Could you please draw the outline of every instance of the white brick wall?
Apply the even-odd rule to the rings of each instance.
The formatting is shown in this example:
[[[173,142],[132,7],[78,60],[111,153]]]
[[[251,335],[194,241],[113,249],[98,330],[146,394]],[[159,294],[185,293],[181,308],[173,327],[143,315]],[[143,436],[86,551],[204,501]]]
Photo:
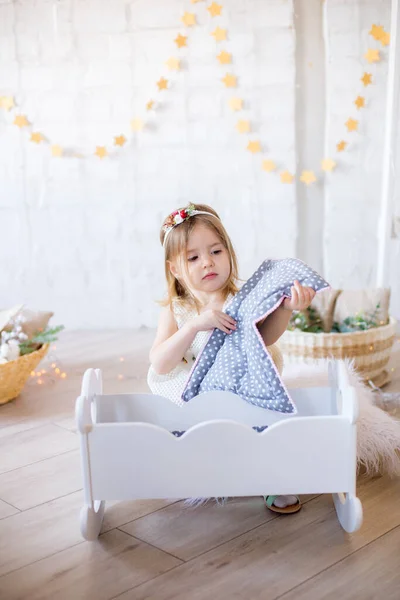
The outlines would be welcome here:
[[[234,128],[237,118],[226,105],[231,93],[219,80],[229,70],[219,65],[214,57],[223,47],[234,54],[233,69],[240,83],[237,94],[245,99],[245,114],[254,126],[254,135],[264,143],[264,156],[275,159],[279,167],[294,169],[304,150],[296,145],[295,116],[296,95],[295,14],[298,3],[287,0],[222,0],[224,17],[211,19],[203,2],[195,5],[179,0],[58,0],[21,0],[14,3],[0,1],[0,95],[13,94],[37,129],[62,146],[92,152],[97,144],[112,145],[114,134],[129,133],[129,120],[139,114],[148,98],[159,98],[160,104],[145,131],[133,136],[118,156],[101,161],[96,157],[83,161],[73,158],[51,159],[47,148],[30,143],[27,135],[9,124],[12,115],[0,113],[0,307],[23,301],[32,307],[55,310],[56,320],[70,327],[133,327],[156,324],[158,308],[154,301],[162,296],[164,287],[162,253],[157,237],[161,219],[172,209],[189,201],[207,202],[219,210],[238,251],[242,276],[247,277],[266,256],[296,256],[299,236],[297,214],[305,209],[296,198],[296,186],[282,185],[277,177],[261,171],[260,160],[244,150],[249,136],[240,136]],[[386,64],[382,64],[368,114],[376,116],[376,122],[365,119],[361,135],[367,142],[346,158],[326,188],[327,218],[324,224],[322,211],[314,227],[325,228],[324,259],[332,285],[373,285],[375,241],[382,131],[379,116],[383,111]],[[355,81],[360,77],[359,50],[374,19],[388,27],[389,0],[378,3],[329,1],[329,136],[349,116]],[[199,25],[189,31],[188,48],[178,52],[173,41],[181,31],[180,18],[184,10],[197,12]],[[209,34],[218,25],[228,28],[229,41],[217,45]],[[169,74],[164,63],[170,56],[182,56],[182,72]],[[171,80],[170,90],[157,95],[155,83],[162,74]],[[312,265],[323,250],[314,240],[306,258]],[[356,256],[357,269],[348,264],[350,251]],[[315,193],[323,203],[324,188],[320,183]],[[54,24],[54,5],[57,9],[57,29]],[[365,173],[365,165],[379,161]]]
[[[366,48],[383,48],[368,33],[373,22],[383,24],[388,29],[390,25],[390,2],[329,2],[327,8],[327,95],[329,99],[329,107],[327,129],[327,147],[331,149],[340,138],[350,141],[348,150],[339,155],[338,171],[327,186],[325,198],[326,206],[325,241],[324,251],[327,276],[334,280],[338,286],[356,287],[376,285],[377,225],[379,217],[385,106],[386,97],[385,90],[387,74],[387,50],[382,51],[383,60],[379,63],[370,65],[363,57]],[[359,119],[359,132],[348,133],[343,123],[350,117]],[[374,84],[365,88],[360,80],[364,70],[372,74]],[[366,98],[366,108],[358,111],[353,103],[358,94]],[[340,252],[338,261],[338,249],[340,245]]]

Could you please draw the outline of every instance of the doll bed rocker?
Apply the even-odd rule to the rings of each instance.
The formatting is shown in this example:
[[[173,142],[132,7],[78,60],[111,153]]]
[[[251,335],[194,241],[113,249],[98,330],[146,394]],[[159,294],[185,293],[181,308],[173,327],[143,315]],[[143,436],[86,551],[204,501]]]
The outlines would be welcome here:
[[[329,387],[291,389],[290,393],[298,409],[297,415],[284,414],[251,405],[232,392],[216,391],[201,394],[182,407],[161,396],[146,394],[103,395],[101,370],[88,369],[84,374],[81,393],[76,402],[76,418],[79,434],[83,476],[84,502],[80,517],[81,534],[87,540],[95,540],[100,533],[106,501],[117,500],[167,498],[255,496],[267,494],[313,494],[332,493],[339,522],[346,532],[355,532],[362,524],[362,505],[356,494],[356,425],[358,406],[355,389],[350,386],[345,364],[340,360],[329,364]]]

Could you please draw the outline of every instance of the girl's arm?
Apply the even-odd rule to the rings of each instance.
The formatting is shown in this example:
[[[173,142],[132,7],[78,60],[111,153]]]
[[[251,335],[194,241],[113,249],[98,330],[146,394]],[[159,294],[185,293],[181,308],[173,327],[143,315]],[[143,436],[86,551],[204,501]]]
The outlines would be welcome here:
[[[182,328],[178,329],[175,321],[174,316],[169,307],[162,309],[160,316],[158,329],[155,341],[150,352],[150,361],[157,374],[164,374],[168,373],[178,365],[199,331],[210,331],[217,328],[225,333],[230,334],[236,327],[236,321],[231,317],[222,311],[215,309],[209,309],[189,320]]]
[[[157,374],[167,374],[179,364],[193,341],[197,332],[193,324],[189,321],[178,330],[174,316],[168,306],[161,311],[156,338],[150,351],[150,361]]]
[[[294,286],[291,286],[291,297],[286,297],[278,308],[265,319],[257,324],[259,330],[266,346],[270,346],[276,342],[286,330],[293,310],[301,311],[306,309],[311,303],[316,293],[314,288],[302,286],[298,280],[294,280]]]
[[[280,338],[287,328],[290,318],[292,314],[292,310],[285,309],[282,304],[272,312],[267,318],[262,321],[257,323],[257,327],[261,335],[266,346],[271,346]]]

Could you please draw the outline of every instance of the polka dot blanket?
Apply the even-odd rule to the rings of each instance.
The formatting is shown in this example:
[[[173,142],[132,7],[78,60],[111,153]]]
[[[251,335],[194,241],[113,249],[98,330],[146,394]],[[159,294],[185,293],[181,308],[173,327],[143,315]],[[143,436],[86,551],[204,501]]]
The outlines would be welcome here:
[[[182,395],[183,401],[188,401],[197,395],[214,390],[222,390],[231,391],[247,401],[260,407],[285,413],[297,413],[296,408],[276,368],[257,328],[256,324],[265,318],[277,308],[285,298],[291,295],[291,287],[296,279],[304,286],[312,287],[318,293],[331,286],[311,268],[298,259],[265,260],[226,307],[224,311],[237,321],[237,329],[228,335],[218,329],[213,331],[203,350],[199,355],[192,369]]]

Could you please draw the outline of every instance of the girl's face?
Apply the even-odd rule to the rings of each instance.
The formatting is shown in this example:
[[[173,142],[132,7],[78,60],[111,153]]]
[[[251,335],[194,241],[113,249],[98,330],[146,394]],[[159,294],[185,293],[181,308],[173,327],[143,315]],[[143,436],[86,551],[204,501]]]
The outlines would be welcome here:
[[[228,251],[214,231],[201,224],[195,226],[189,237],[186,254],[183,258],[186,262],[189,279],[188,284],[191,289],[202,292],[214,292],[223,288],[230,276],[231,270]],[[171,265],[171,271],[175,277],[186,279],[186,274],[180,272],[179,266],[175,265]]]

